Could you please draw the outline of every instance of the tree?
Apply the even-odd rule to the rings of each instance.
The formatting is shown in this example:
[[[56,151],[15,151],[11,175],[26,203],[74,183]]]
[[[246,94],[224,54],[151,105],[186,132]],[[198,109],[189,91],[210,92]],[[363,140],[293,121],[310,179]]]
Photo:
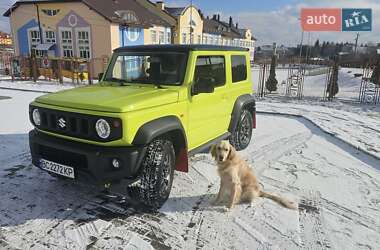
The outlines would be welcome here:
[[[317,47],[320,47],[320,44],[319,39],[317,39],[314,45],[315,49]]]
[[[270,73],[268,78],[266,82],[266,87],[267,89],[270,93],[277,90],[277,86],[278,82],[276,78],[275,68],[276,66],[276,57],[275,53],[272,57],[271,64]]]
[[[380,59],[379,59],[376,64],[371,76],[370,81],[376,85],[379,85],[380,87]]]
[[[332,69],[331,74],[329,78],[329,81],[326,92],[327,92],[328,96],[328,100],[330,100],[331,101],[336,95],[339,91],[338,80],[339,66],[339,62],[337,57],[335,57],[334,62]]]
[[[321,53],[321,48],[320,44],[319,39],[317,39],[312,50],[312,56],[315,57],[319,57]]]
[[[325,40],[322,44],[320,52],[320,55],[323,56],[325,55],[326,45],[326,44]]]

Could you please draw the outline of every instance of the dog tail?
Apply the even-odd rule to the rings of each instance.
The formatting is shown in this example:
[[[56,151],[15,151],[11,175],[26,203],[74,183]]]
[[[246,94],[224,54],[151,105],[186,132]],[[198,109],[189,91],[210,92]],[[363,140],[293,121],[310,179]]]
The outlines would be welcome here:
[[[262,197],[266,198],[271,199],[284,207],[291,209],[295,209],[297,208],[295,204],[294,203],[287,200],[279,196],[274,195],[263,191],[260,191],[260,197]]]

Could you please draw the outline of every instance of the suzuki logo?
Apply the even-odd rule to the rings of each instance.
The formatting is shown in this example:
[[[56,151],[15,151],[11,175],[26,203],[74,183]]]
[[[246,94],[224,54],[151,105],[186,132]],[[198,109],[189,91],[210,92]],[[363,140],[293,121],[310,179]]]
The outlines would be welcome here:
[[[64,129],[66,126],[66,120],[64,118],[60,118],[57,123],[58,123],[58,126],[62,129]]]

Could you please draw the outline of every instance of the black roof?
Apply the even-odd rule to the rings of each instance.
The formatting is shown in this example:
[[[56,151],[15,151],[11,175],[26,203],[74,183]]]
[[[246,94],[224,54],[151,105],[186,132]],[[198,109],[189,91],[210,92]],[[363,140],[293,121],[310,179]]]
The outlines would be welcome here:
[[[172,15],[177,17],[182,14],[183,10],[184,12],[185,7],[166,7],[165,5],[165,10],[171,14]]]
[[[114,50],[114,52],[136,52],[165,51],[178,52],[201,51],[248,51],[248,48],[229,46],[207,45],[203,45],[197,44],[185,45],[169,44],[167,45],[149,45],[129,46],[121,47]]]
[[[19,0],[10,7],[3,15],[7,17],[11,16],[11,12],[16,10],[19,6],[23,4],[50,3],[62,3],[81,2],[86,5],[91,9],[111,22],[124,24],[124,22],[118,13],[124,10],[132,10],[137,17],[137,21],[134,25],[140,27],[148,27],[152,26],[152,24],[164,26],[175,26],[175,19],[169,14],[156,7],[156,5],[150,6],[152,3],[148,0],[121,0],[117,1],[107,0]]]

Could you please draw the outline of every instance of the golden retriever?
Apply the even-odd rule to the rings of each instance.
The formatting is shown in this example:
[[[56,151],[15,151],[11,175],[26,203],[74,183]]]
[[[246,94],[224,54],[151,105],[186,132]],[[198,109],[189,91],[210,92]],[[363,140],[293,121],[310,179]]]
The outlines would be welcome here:
[[[265,192],[261,189],[256,177],[246,161],[239,157],[234,147],[228,141],[224,140],[211,147],[210,153],[217,163],[218,169],[218,173],[221,179],[220,184],[220,188],[216,199],[213,203],[213,205],[217,205],[225,201],[227,197],[227,209],[231,209],[236,204],[242,202],[252,203],[255,198],[260,197],[269,198],[283,206],[290,209],[296,209],[295,204],[281,197]]]

